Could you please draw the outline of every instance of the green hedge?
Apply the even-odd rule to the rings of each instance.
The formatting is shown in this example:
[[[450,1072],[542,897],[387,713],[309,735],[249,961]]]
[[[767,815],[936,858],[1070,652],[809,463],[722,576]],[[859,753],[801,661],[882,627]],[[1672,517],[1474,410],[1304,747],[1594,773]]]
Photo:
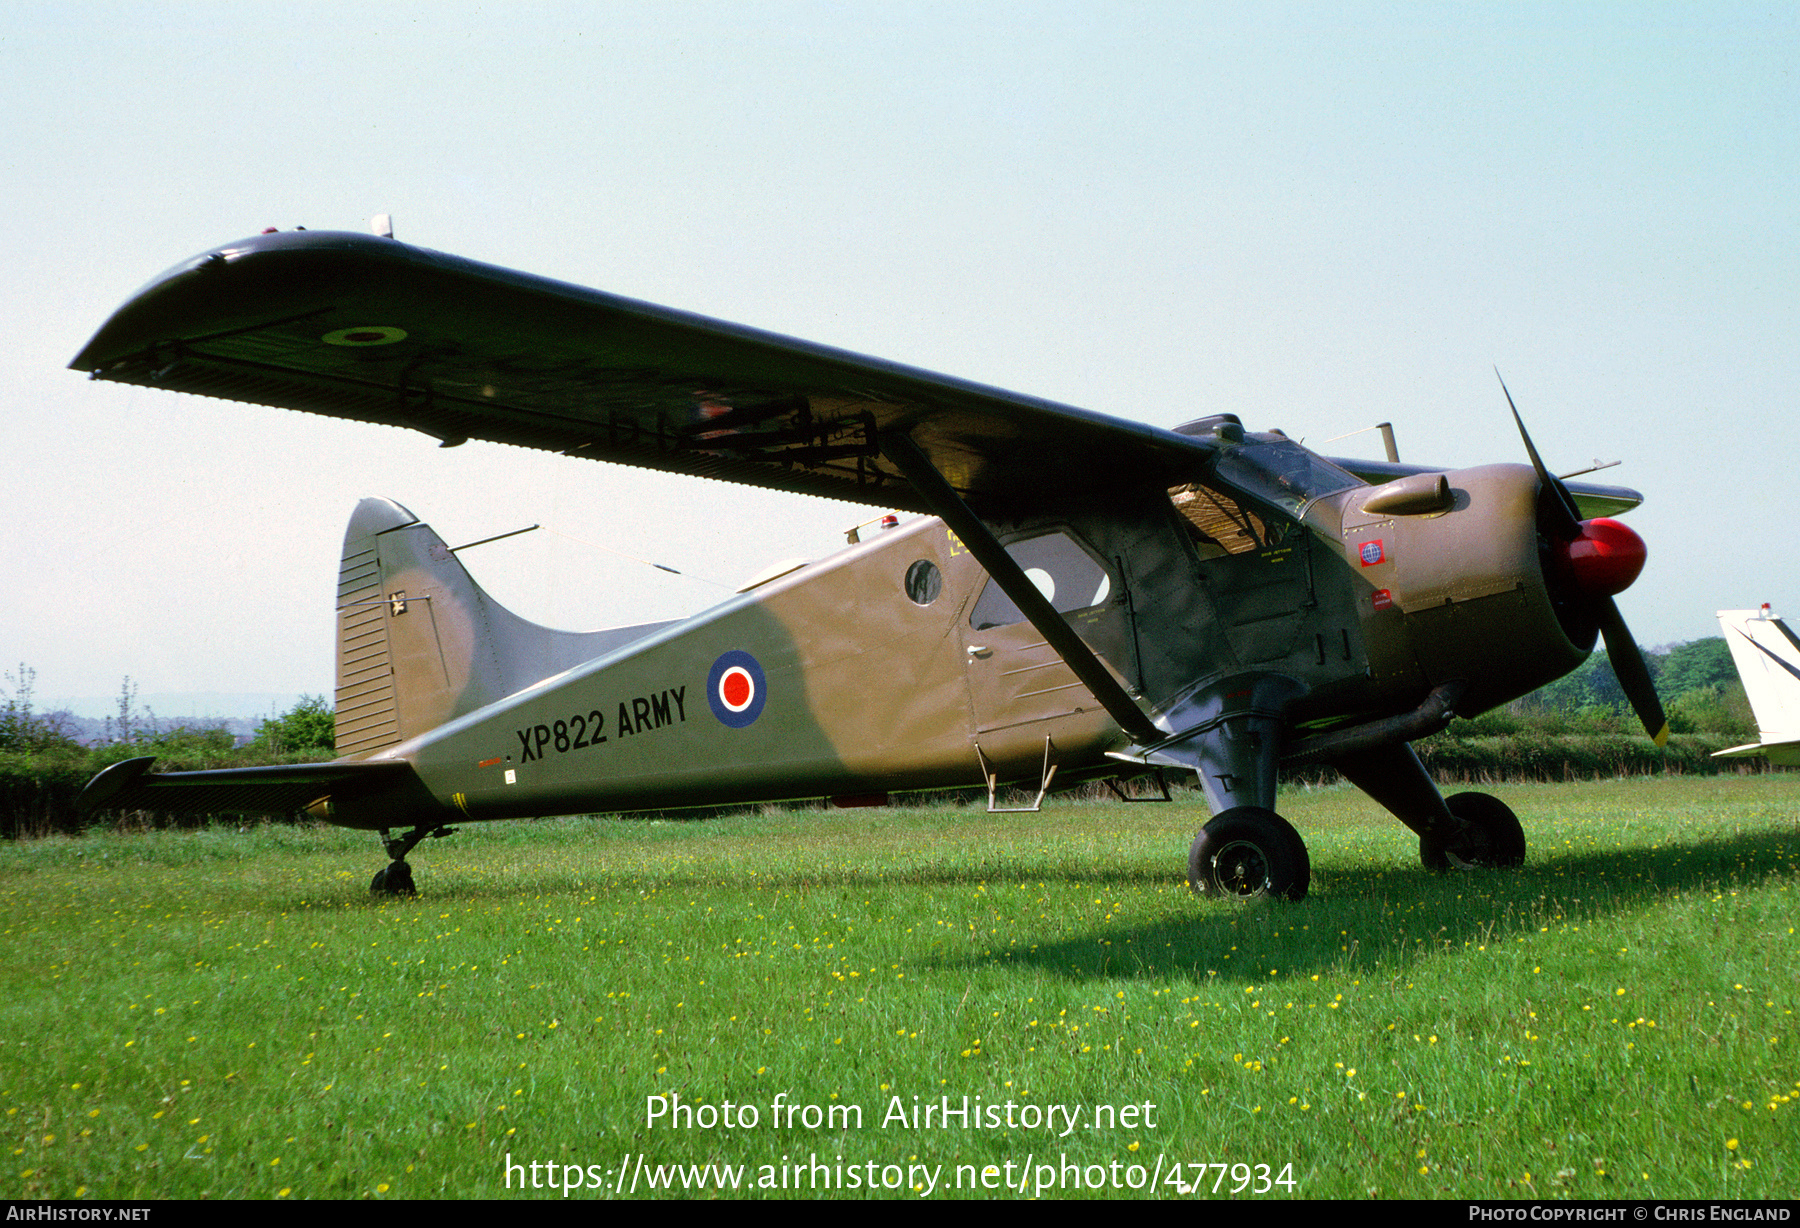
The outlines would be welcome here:
[[[74,800],[93,773],[77,762],[33,763],[24,755],[0,755],[0,835],[9,838],[44,835],[80,829],[74,813]]]
[[[1675,734],[1660,750],[1646,736],[1617,733],[1554,736],[1525,731],[1511,736],[1458,737],[1441,734],[1414,744],[1433,777],[1444,783],[1554,782],[1664,773],[1703,775],[1767,769],[1763,760],[1713,759],[1712,753],[1742,743],[1738,738],[1713,734]]]
[[[1504,736],[1443,733],[1414,743],[1414,748],[1435,780],[1444,787],[1528,782],[1549,783],[1657,774],[1700,775],[1759,773],[1770,770],[1764,759],[1714,759],[1713,752],[1744,743],[1741,737],[1716,734],[1674,734],[1660,750],[1646,735],[1611,732],[1551,735],[1528,729]],[[1284,773],[1284,781],[1317,785],[1338,779],[1337,773],[1328,767],[1309,765]]]
[[[206,816],[178,815],[138,811],[82,817],[74,808],[77,797],[92,777],[109,764],[146,753],[123,743],[77,754],[42,754],[0,753],[0,839],[79,833],[92,823],[122,829],[201,827],[208,822]],[[157,771],[200,770],[317,761],[331,756],[318,754],[250,755],[227,750],[158,756]]]
[[[1457,736],[1446,732],[1414,744],[1432,776],[1445,786],[1515,782],[1554,782],[1663,773],[1705,775],[1768,771],[1763,759],[1714,760],[1711,753],[1738,743],[1732,736],[1678,733],[1660,751],[1643,735],[1616,733],[1549,735],[1528,730],[1507,736]],[[73,802],[92,775],[107,764],[143,751],[120,745],[76,756],[0,754],[0,838],[79,833],[88,822],[76,813]],[[160,757],[156,769],[165,771],[248,766],[255,764],[317,761],[329,756],[300,754],[278,756],[196,752]],[[202,827],[207,820],[196,816],[132,812],[99,815],[95,822],[121,828]],[[1337,778],[1332,769],[1313,766],[1283,774],[1288,783],[1321,783]]]

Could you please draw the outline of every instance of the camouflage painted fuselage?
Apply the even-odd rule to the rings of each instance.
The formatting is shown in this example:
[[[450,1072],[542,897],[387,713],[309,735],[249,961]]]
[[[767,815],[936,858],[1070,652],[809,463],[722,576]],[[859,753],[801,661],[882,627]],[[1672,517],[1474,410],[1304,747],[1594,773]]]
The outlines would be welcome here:
[[[360,504],[346,537],[340,596],[339,749],[351,758],[407,761],[422,787],[320,800],[313,811],[339,824],[368,828],[567,813],[665,809],[809,797],[861,800],[895,791],[981,785],[985,773],[1036,785],[1048,756],[1063,781],[1144,769],[1121,760],[1131,741],[941,521],[925,517],[751,589],[685,621],[578,634],[546,630],[509,614],[485,595],[430,528],[390,501]],[[1203,514],[1179,493],[1124,490],[1105,504],[992,527],[998,537],[1134,699],[1173,735],[1203,695],[1231,710],[1235,677],[1284,679],[1282,740],[1406,712],[1447,679],[1465,684],[1462,712],[1478,712],[1560,676],[1583,658],[1594,634],[1560,620],[1539,562],[1533,470],[1505,464],[1449,474],[1447,501],[1385,512],[1367,484],[1291,506],[1217,483],[1190,488],[1211,501]],[[1241,529],[1229,536],[1205,518],[1224,505]],[[1216,810],[1233,801],[1229,787],[1208,787]]]

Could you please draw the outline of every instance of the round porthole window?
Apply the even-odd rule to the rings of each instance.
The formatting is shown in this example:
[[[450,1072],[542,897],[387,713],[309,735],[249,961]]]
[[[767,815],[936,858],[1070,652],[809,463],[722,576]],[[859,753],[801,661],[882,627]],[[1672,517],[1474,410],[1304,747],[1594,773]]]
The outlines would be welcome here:
[[[906,594],[911,601],[921,606],[929,605],[939,596],[942,586],[941,572],[935,564],[928,560],[917,560],[907,569],[904,582]]]

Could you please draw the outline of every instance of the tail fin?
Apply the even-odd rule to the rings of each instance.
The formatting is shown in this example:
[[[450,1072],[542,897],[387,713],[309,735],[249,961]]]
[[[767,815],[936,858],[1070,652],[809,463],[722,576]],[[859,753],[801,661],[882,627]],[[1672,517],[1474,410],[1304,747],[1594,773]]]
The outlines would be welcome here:
[[[1781,619],[1770,614],[1767,606],[1755,611],[1719,611],[1718,617],[1765,743],[1800,738],[1800,643]]]
[[[584,633],[560,632],[526,621],[503,608],[481,589],[440,537],[408,510],[391,500],[367,497],[356,506],[345,535],[338,587],[339,632],[337,657],[336,746],[341,757],[362,758],[409,739],[670,624],[658,623]]]

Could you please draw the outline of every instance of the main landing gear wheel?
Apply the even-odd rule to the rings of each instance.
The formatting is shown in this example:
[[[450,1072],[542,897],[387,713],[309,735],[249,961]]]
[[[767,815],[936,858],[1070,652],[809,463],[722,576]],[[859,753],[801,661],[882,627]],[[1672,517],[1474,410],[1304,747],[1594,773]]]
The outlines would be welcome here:
[[[1245,805],[1222,812],[1206,823],[1191,845],[1188,866],[1189,887],[1198,894],[1218,898],[1248,899],[1265,896],[1299,900],[1306,894],[1310,881],[1310,863],[1303,841],[1292,825],[1271,810]]]
[[[1493,796],[1477,792],[1466,792],[1447,797],[1444,802],[1452,815],[1460,821],[1458,834],[1445,844],[1437,845],[1421,840],[1420,859],[1427,870],[1441,871],[1468,866],[1509,868],[1521,865],[1525,859],[1526,841],[1521,824],[1509,807]]]

